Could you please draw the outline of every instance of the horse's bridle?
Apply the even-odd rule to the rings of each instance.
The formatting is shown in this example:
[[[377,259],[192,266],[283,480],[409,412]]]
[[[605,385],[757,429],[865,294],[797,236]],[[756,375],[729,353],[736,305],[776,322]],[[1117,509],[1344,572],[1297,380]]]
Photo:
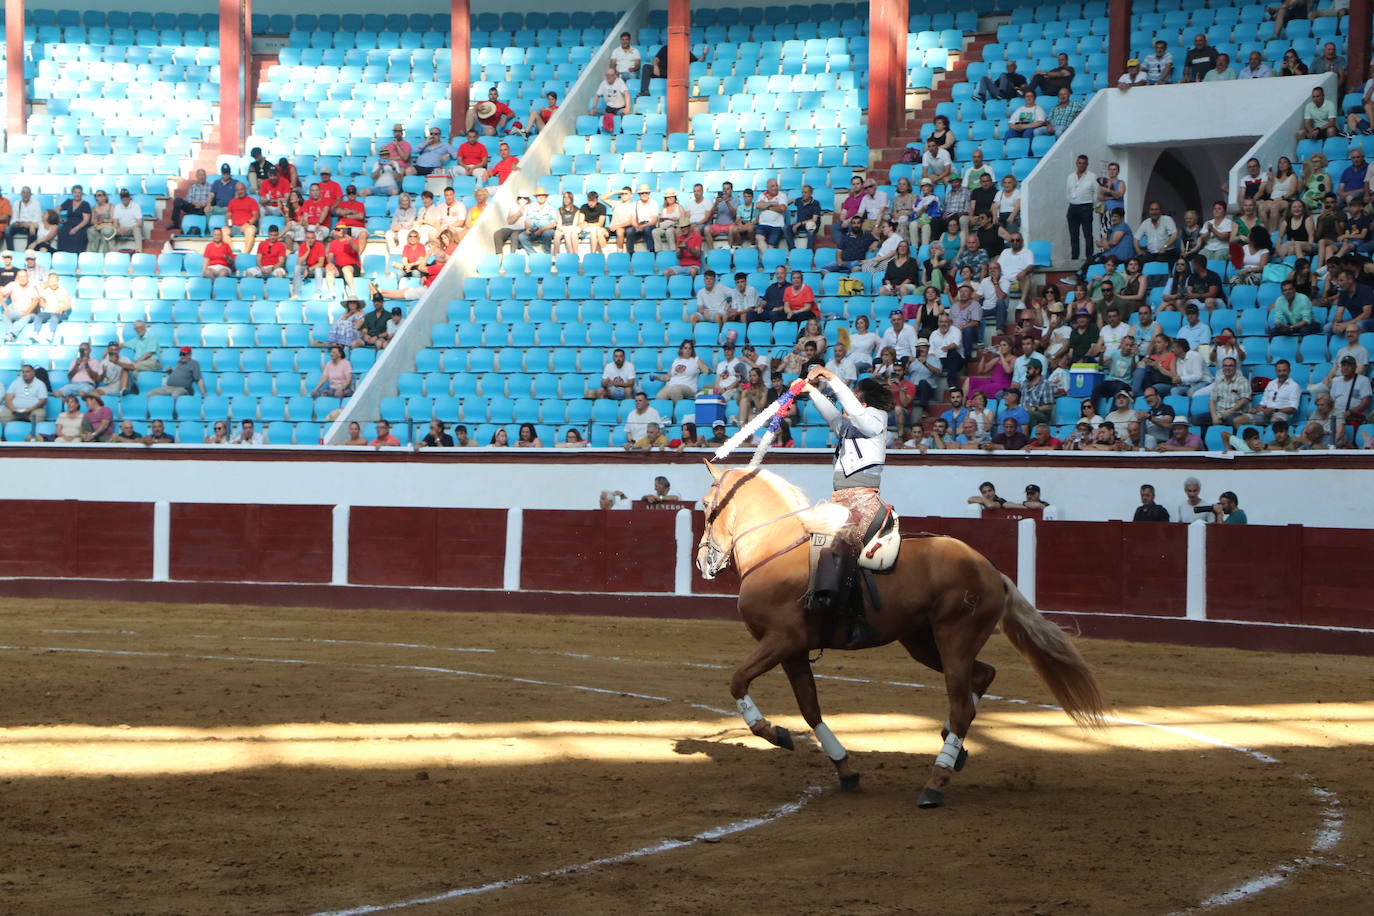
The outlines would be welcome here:
[[[728,564],[738,544],[745,536],[806,512],[813,507],[806,506],[753,525],[736,534],[731,534],[729,541],[724,547],[718,546],[712,536],[712,525],[724,507],[734,495],[737,485],[722,499],[710,507],[705,520],[703,534],[697,549],[699,559],[698,566],[704,578],[711,579]],[[747,570],[740,570],[741,581],[754,571],[809,540],[811,535],[806,535],[771,555]],[[720,482],[717,478],[706,495],[705,502],[719,489]],[[705,567],[700,563],[700,556],[705,550]]]

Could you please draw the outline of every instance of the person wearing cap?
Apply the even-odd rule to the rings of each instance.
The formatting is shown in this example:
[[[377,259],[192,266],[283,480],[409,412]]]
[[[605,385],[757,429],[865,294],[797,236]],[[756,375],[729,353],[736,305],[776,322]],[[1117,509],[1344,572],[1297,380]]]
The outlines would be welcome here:
[[[1365,423],[1371,406],[1371,383],[1369,378],[1358,373],[1356,361],[1353,356],[1347,355],[1340,359],[1337,365],[1338,374],[1329,382],[1329,392],[1335,407],[1345,426],[1352,427]]]
[[[404,126],[400,123],[393,124],[391,139],[385,143],[378,145],[380,160],[389,161],[402,176],[416,174],[412,162],[412,146],[405,138]]]
[[[211,184],[212,202],[210,210],[211,214],[221,214],[225,213],[229,203],[235,196],[237,181],[232,174],[232,169],[228,163],[223,163],[220,168],[220,177]]]
[[[1200,436],[1190,430],[1187,416],[1175,416],[1171,422],[1169,436],[1154,449],[1159,452],[1186,451],[1200,451],[1205,450]]]
[[[1231,60],[1229,55],[1223,52],[1216,55],[1216,66],[1203,77],[1203,82],[1232,81],[1237,79],[1237,71],[1230,67]]]
[[[722,355],[715,368],[715,380],[710,390],[714,394],[719,395],[726,400],[738,400],[740,393],[740,387],[747,379],[748,367],[736,355],[736,344],[728,339],[721,345]]]
[[[358,199],[357,189],[355,185],[349,184],[346,189],[344,198],[338,201],[333,208],[333,214],[336,218],[335,228],[344,228],[350,230],[350,234],[354,234],[351,230],[365,230],[366,224],[366,213],[364,203]],[[365,231],[359,234],[366,235]]]
[[[680,274],[696,276],[701,269],[704,240],[702,234],[694,224],[675,231],[675,244],[678,260],[678,264],[663,269],[663,276],[668,277]]]
[[[267,170],[271,164],[260,147],[253,147],[250,151],[250,161],[246,171],[246,182],[252,194],[258,195],[261,183],[267,179]]]
[[[206,394],[206,388],[198,362],[192,358],[192,347],[184,346],[179,349],[179,358],[177,363],[167,371],[163,385],[148,392],[147,397],[163,396],[180,397],[188,394],[197,389],[203,398]],[[89,345],[82,345],[88,350]]]
[[[545,253],[552,253],[552,243],[558,224],[558,216],[555,208],[551,206],[548,200],[548,191],[540,186],[534,192],[534,203],[525,208],[523,228],[516,238],[517,243],[527,253],[535,253],[536,242]]]
[[[1126,70],[1122,73],[1117,82],[1117,88],[1125,92],[1134,87],[1148,84],[1148,77],[1141,69],[1139,58],[1128,58]]]
[[[4,234],[4,244],[9,247],[14,247],[16,238],[20,234],[24,235],[32,247],[39,235],[43,222],[43,208],[37,199],[33,197],[30,186],[22,186],[18,197],[12,204],[12,219]]]
[[[237,229],[243,236],[245,253],[252,251],[261,217],[261,209],[255,199],[247,195],[247,186],[242,182],[236,182],[235,197],[231,199],[227,207],[226,243]]]
[[[908,219],[906,235],[911,245],[918,248],[931,242],[933,232],[933,227],[936,221],[940,221],[944,213],[942,202],[934,192],[934,181],[929,178],[922,178],[919,184],[919,195],[916,195],[909,214]]]
[[[658,205],[652,200],[650,187],[646,184],[641,184],[637,190],[637,197],[632,205],[632,222],[626,229],[624,236],[625,242],[624,252],[633,252],[637,241],[643,241],[648,252],[655,252],[654,231],[658,224],[660,213]]]
[[[5,251],[0,254],[0,289],[15,281],[20,268],[16,267],[14,263],[14,256],[10,251]]]
[[[370,174],[373,182],[371,188],[362,188],[359,192],[361,196],[383,196],[388,197],[398,195],[401,190],[400,185],[406,173],[404,168],[393,160],[384,155],[379,155]]]
[[[687,215],[685,210],[678,202],[676,192],[671,190],[663,191],[664,202],[659,211],[657,220],[651,234],[652,240],[651,251],[677,250],[678,233],[687,225]]]
[[[629,89],[612,63],[605,71],[604,76],[594,92],[589,114],[603,114],[602,130],[609,133],[614,131],[613,118],[627,110],[629,103]]]
[[[508,143],[503,141],[498,144],[498,160],[490,169],[490,175],[497,178],[499,184],[504,184],[519,167],[519,157],[513,154]]]

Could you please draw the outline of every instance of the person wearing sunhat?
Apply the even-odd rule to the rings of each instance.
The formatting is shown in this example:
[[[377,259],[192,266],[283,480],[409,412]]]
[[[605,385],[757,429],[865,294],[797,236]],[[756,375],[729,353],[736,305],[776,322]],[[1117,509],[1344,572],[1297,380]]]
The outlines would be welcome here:
[[[552,243],[559,221],[556,209],[549,203],[547,190],[539,186],[534,192],[534,203],[525,208],[523,230],[518,233],[516,240],[520,247],[527,253],[534,253],[536,242],[545,253],[552,253]]]
[[[1148,84],[1148,76],[1141,70],[1140,61],[1136,58],[1130,58],[1127,62],[1127,67],[1117,81],[1117,88],[1124,90],[1128,90],[1134,87]]]
[[[476,103],[468,112],[465,129],[476,129],[484,135],[493,136],[503,133],[508,123],[515,119],[515,112],[500,99],[498,89],[494,86],[489,89],[487,99]]]
[[[678,204],[676,192],[672,190],[663,191],[663,205],[659,211],[657,222],[652,232],[652,243],[651,250],[675,250],[679,228],[686,222],[686,214],[683,208]]]

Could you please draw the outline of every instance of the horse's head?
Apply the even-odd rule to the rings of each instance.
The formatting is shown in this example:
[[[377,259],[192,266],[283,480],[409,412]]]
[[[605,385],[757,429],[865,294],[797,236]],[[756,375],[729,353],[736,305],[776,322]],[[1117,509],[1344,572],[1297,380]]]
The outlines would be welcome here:
[[[732,498],[737,484],[730,481],[739,474],[735,470],[719,471],[708,459],[705,463],[712,477],[712,483],[702,502],[705,513],[704,531],[697,549],[696,564],[703,577],[708,580],[712,579],[730,563],[733,544],[732,532],[734,513]]]

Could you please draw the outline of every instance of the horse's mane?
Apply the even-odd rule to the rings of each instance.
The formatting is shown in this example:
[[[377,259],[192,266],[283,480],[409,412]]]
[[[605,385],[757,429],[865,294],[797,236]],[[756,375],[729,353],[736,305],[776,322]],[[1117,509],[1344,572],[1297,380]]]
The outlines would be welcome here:
[[[757,468],[751,472],[756,479],[770,487],[794,510],[810,507],[810,510],[799,515],[799,519],[807,531],[832,534],[848,523],[849,509],[828,501],[823,501],[813,504],[810,498],[798,487],[775,473],[763,468]]]

